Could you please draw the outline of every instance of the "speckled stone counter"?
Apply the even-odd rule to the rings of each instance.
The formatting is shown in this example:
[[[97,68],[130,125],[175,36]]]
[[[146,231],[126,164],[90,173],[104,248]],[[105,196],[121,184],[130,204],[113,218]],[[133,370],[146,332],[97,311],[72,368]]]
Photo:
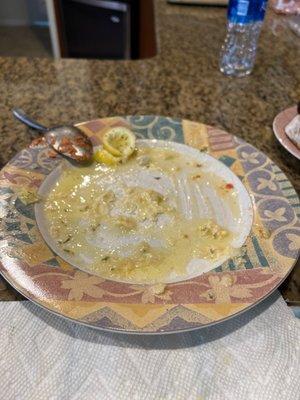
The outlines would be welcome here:
[[[34,134],[13,119],[11,112],[12,107],[19,106],[46,125],[67,124],[105,116],[135,114],[159,114],[190,119],[221,127],[245,139],[267,154],[287,175],[299,193],[300,189],[300,162],[284,150],[278,143],[272,133],[272,120],[279,111],[296,103],[300,98],[300,39],[287,28],[278,29],[284,20],[269,14],[260,40],[256,68],[251,76],[241,79],[231,79],[224,76],[218,71],[218,59],[220,47],[224,38],[226,21],[225,8],[167,5],[165,0],[155,0],[155,9],[158,52],[154,58],[135,61],[108,61],[67,59],[56,61],[50,59],[0,58],[0,166],[4,165],[14,154],[30,143]],[[14,291],[0,286],[0,299],[14,299]],[[297,285],[297,279],[295,271],[292,280]]]

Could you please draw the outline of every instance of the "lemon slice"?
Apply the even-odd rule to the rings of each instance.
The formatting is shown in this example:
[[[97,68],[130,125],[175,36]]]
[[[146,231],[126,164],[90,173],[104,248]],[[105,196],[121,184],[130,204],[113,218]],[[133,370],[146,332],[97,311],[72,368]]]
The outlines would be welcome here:
[[[121,159],[120,157],[116,157],[106,150],[104,149],[100,149],[96,151],[93,156],[94,160],[99,163],[103,163],[107,165],[116,165]]]
[[[103,139],[103,145],[104,149],[112,155],[116,157],[121,157],[124,159],[128,158],[134,151],[135,147],[135,136],[133,132],[127,128],[123,127],[115,127],[110,129],[104,134]]]

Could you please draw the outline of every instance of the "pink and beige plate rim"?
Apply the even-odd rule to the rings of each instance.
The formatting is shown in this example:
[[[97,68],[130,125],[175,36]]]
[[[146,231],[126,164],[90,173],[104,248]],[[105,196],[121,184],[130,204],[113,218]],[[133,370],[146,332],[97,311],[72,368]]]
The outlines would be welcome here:
[[[279,113],[275,118],[273,124],[273,129],[276,137],[285,149],[293,155],[300,160],[300,150],[288,137],[285,132],[285,128],[288,124],[297,114],[297,107],[293,106]]]

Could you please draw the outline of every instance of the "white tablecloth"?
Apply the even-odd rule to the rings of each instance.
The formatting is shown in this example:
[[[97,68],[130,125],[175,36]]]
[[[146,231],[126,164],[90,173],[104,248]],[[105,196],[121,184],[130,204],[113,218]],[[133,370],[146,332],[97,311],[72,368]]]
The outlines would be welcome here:
[[[29,302],[0,302],[0,399],[15,400],[157,400],[300,400],[300,330],[299,323],[290,311],[279,294],[275,293],[267,300],[251,310],[222,324],[189,333],[161,336],[133,336],[105,333],[75,324],[51,314]]]

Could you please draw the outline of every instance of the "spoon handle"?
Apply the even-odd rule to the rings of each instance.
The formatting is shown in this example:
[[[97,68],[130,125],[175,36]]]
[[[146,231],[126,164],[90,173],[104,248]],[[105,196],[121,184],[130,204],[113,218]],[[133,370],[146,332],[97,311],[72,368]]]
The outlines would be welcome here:
[[[31,128],[35,129],[39,131],[44,132],[48,131],[48,129],[44,126],[31,119],[31,118],[27,116],[23,110],[18,108],[14,108],[12,111],[14,117],[23,123]]]

